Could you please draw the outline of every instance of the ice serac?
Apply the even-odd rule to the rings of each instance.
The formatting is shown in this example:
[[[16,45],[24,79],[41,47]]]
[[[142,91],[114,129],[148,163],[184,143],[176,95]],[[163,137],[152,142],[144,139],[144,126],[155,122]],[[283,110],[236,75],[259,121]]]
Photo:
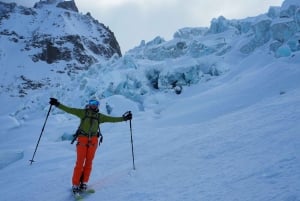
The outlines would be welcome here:
[[[269,50],[273,53],[275,57],[285,57],[289,56],[294,52],[300,51],[300,38],[299,34],[300,28],[300,2],[295,0],[285,0],[280,8],[275,7],[271,7],[267,15],[263,15],[255,20],[251,25],[251,32],[248,34],[253,34],[252,41],[251,39],[248,43],[241,47],[241,52],[247,54],[252,53],[256,49],[265,45],[269,46]]]

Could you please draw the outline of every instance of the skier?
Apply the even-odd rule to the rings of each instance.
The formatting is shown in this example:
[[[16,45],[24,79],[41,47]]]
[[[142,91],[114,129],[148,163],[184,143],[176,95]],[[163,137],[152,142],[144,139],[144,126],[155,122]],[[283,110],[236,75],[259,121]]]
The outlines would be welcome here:
[[[100,134],[102,136],[99,127],[101,123],[110,122],[120,122],[130,120],[133,118],[131,112],[127,112],[121,117],[116,117],[108,116],[99,112],[99,101],[95,100],[89,100],[88,104],[85,109],[71,108],[62,104],[55,98],[51,98],[49,103],[66,112],[76,116],[80,118],[81,120],[79,127],[76,133],[77,137],[77,158],[73,173],[72,182],[72,190],[75,196],[78,195],[79,197],[79,193],[87,190],[87,183],[88,183],[92,168],[92,163],[96,150],[98,146],[98,138]]]

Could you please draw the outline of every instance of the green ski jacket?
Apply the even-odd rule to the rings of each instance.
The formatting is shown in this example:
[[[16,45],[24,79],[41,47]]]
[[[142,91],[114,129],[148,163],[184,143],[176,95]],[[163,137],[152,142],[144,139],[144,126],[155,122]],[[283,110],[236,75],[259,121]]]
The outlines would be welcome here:
[[[81,122],[80,123],[79,129],[86,135],[93,136],[97,135],[99,124],[107,122],[115,123],[116,122],[120,122],[124,121],[123,117],[114,117],[103,114],[90,109],[86,109],[72,108],[64,105],[60,103],[58,106],[58,108],[68,113],[76,116],[80,118]]]

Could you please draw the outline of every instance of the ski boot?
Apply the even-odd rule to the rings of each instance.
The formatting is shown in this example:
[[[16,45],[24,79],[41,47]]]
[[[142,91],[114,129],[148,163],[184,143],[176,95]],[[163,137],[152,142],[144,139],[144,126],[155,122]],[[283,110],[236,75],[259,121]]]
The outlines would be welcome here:
[[[82,193],[83,192],[87,191],[87,184],[85,183],[80,183],[79,189]]]
[[[72,188],[73,194],[76,200],[78,200],[82,199],[81,195],[80,194],[80,188],[79,187],[74,185],[73,187],[72,185]]]
[[[85,183],[80,183],[79,190],[80,188],[80,192],[88,194],[95,193],[95,190],[93,188],[87,187],[89,186]]]

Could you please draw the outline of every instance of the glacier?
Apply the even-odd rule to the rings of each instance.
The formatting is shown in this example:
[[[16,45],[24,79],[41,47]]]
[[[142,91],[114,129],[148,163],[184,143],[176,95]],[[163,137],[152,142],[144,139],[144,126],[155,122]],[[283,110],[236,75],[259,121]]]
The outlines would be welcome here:
[[[97,62],[85,68],[70,72],[66,61],[50,63],[43,61],[33,62],[27,51],[22,51],[24,44],[18,36],[28,34],[25,29],[8,36],[4,29],[10,30],[1,17],[0,76],[0,120],[2,127],[0,131],[0,172],[2,191],[1,200],[6,201],[70,200],[71,173],[75,162],[75,147],[70,144],[70,138],[77,128],[79,120],[54,108],[51,112],[36,155],[36,162],[31,165],[29,163],[49,107],[49,97],[55,97],[64,104],[74,107],[84,107],[90,97],[97,97],[101,102],[100,111],[117,117],[127,110],[131,110],[133,114],[132,125],[136,170],[132,169],[129,122],[115,125],[107,124],[101,125],[104,141],[97,151],[90,183],[97,192],[85,200],[120,200],[143,201],[157,200],[166,201],[232,200],[249,201],[257,200],[290,201],[300,200],[299,188],[300,184],[299,164],[300,96],[300,50],[299,18],[300,4],[298,0],[285,0],[281,7],[272,7],[264,14],[243,19],[227,19],[223,16],[212,19],[210,27],[185,27],[176,31],[172,40],[168,41],[159,36],[148,42],[143,41],[121,56],[115,53],[108,58],[98,58]],[[75,23],[81,33],[86,33],[86,22],[80,17],[71,18],[70,22]],[[72,17],[78,11],[67,10]],[[50,6],[52,12],[58,12],[58,8]],[[35,12],[32,7],[24,12]],[[0,14],[6,8],[0,7]]]

